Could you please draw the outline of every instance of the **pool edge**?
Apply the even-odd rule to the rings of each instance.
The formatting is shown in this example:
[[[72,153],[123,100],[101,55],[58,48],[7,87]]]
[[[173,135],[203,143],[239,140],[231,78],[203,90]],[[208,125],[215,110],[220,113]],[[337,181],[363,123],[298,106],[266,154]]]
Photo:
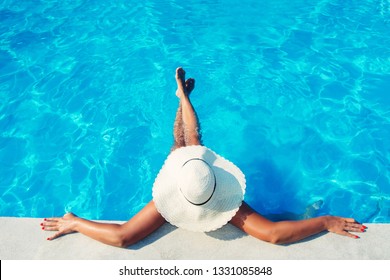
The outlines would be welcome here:
[[[274,245],[263,242],[244,234],[240,230],[229,224],[218,230],[207,234],[190,232],[166,224],[146,239],[127,249],[115,248],[90,239],[80,234],[71,234],[52,241],[45,240],[52,233],[42,231],[39,225],[43,219],[35,218],[0,217],[0,260],[124,260],[128,259],[139,260],[197,260],[231,260],[235,259],[240,260],[244,259],[253,260],[259,259],[276,260],[390,260],[390,243],[387,238],[390,228],[390,224],[366,224],[368,227],[367,232],[360,234],[361,238],[357,240],[330,233],[320,234],[305,241],[285,246]]]

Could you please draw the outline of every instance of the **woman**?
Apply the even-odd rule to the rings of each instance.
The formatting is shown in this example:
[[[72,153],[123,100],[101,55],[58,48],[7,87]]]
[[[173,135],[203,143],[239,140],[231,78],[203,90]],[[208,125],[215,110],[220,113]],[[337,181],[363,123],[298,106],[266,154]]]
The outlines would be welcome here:
[[[145,238],[166,222],[188,230],[207,232],[221,227],[228,222],[250,235],[262,240],[276,244],[292,243],[323,231],[328,231],[354,238],[360,238],[350,232],[364,232],[366,227],[352,219],[332,216],[324,216],[296,221],[290,221],[272,222],[254,211],[243,200],[245,189],[245,177],[237,166],[202,145],[199,130],[199,123],[195,111],[189,98],[195,83],[194,79],[185,80],[185,71],[180,67],[176,71],[177,90],[176,94],[179,99],[179,105],[174,126],[174,145],[171,152],[157,176],[153,188],[153,199],[137,214],[127,222],[123,224],[99,223],[80,218],[71,213],[66,214],[60,218],[47,218],[41,225],[44,231],[58,231],[47,240],[52,240],[68,233],[79,232],[103,243],[120,247],[127,247]]]

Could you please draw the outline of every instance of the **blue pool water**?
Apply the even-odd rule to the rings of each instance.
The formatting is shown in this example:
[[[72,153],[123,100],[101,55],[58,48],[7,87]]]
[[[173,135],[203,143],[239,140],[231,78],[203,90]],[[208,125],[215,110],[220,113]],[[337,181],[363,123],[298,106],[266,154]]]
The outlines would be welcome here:
[[[192,99],[201,120],[204,144],[236,163],[247,175],[246,201],[263,214],[300,215],[313,203],[320,201],[312,215],[330,214],[352,216],[363,222],[390,222],[390,2],[386,0],[347,1],[343,0],[299,1],[278,0],[270,1],[247,0],[235,1],[172,0],[168,1],[99,1],[95,0],[31,1],[0,0],[0,216],[34,217],[57,216],[69,210],[87,218],[126,220],[137,212],[150,200],[153,181],[172,145],[172,127],[178,102],[175,93],[174,69],[181,65],[197,80]]]

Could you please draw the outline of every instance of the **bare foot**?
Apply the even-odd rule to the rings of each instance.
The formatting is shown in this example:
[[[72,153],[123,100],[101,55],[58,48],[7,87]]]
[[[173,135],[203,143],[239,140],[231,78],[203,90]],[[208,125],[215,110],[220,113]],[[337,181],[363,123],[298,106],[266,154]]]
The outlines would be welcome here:
[[[176,79],[178,87],[176,93],[176,95],[180,98],[182,98],[184,96],[188,96],[194,88],[195,84],[195,80],[191,78],[185,81],[185,72],[183,68],[180,67],[176,69]]]
[[[187,79],[185,83],[185,87],[189,96],[190,92],[191,93],[195,86],[195,80],[192,78],[188,78],[190,79]]]
[[[61,236],[67,234],[75,232],[74,227],[75,229],[75,224],[77,216],[76,216],[72,213],[67,213],[61,218],[50,218],[44,219],[44,221],[41,225],[43,230],[48,231],[58,231],[57,233],[46,239],[48,240],[52,240]]]

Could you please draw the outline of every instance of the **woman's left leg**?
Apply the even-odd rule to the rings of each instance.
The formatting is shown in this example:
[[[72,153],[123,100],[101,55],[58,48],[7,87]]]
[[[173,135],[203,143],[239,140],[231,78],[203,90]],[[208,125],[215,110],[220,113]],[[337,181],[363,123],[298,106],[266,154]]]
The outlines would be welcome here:
[[[193,79],[188,79],[185,83],[185,72],[183,68],[180,67],[176,69],[176,79],[178,87],[176,94],[179,97],[182,110],[182,119],[183,123],[185,144],[186,146],[195,145],[202,145],[200,129],[198,118],[194,108],[190,100],[190,92],[192,91],[187,90],[187,84],[192,86],[192,90],[194,86],[195,80]]]
[[[185,139],[183,123],[182,116],[182,108],[181,103],[179,100],[178,110],[177,108],[176,116],[174,124],[174,128],[173,132],[174,138],[174,143],[172,148],[171,151],[173,151],[177,149],[185,146]]]
[[[178,87],[176,93],[179,99],[179,103],[174,124],[174,144],[171,150],[172,151],[178,148],[184,147],[189,144],[188,138],[186,135],[185,124],[183,118],[183,109],[181,96],[184,95],[189,96],[195,86],[195,80],[191,78],[185,81],[185,71],[181,68],[176,69],[176,79]],[[185,106],[186,107],[187,103]]]

